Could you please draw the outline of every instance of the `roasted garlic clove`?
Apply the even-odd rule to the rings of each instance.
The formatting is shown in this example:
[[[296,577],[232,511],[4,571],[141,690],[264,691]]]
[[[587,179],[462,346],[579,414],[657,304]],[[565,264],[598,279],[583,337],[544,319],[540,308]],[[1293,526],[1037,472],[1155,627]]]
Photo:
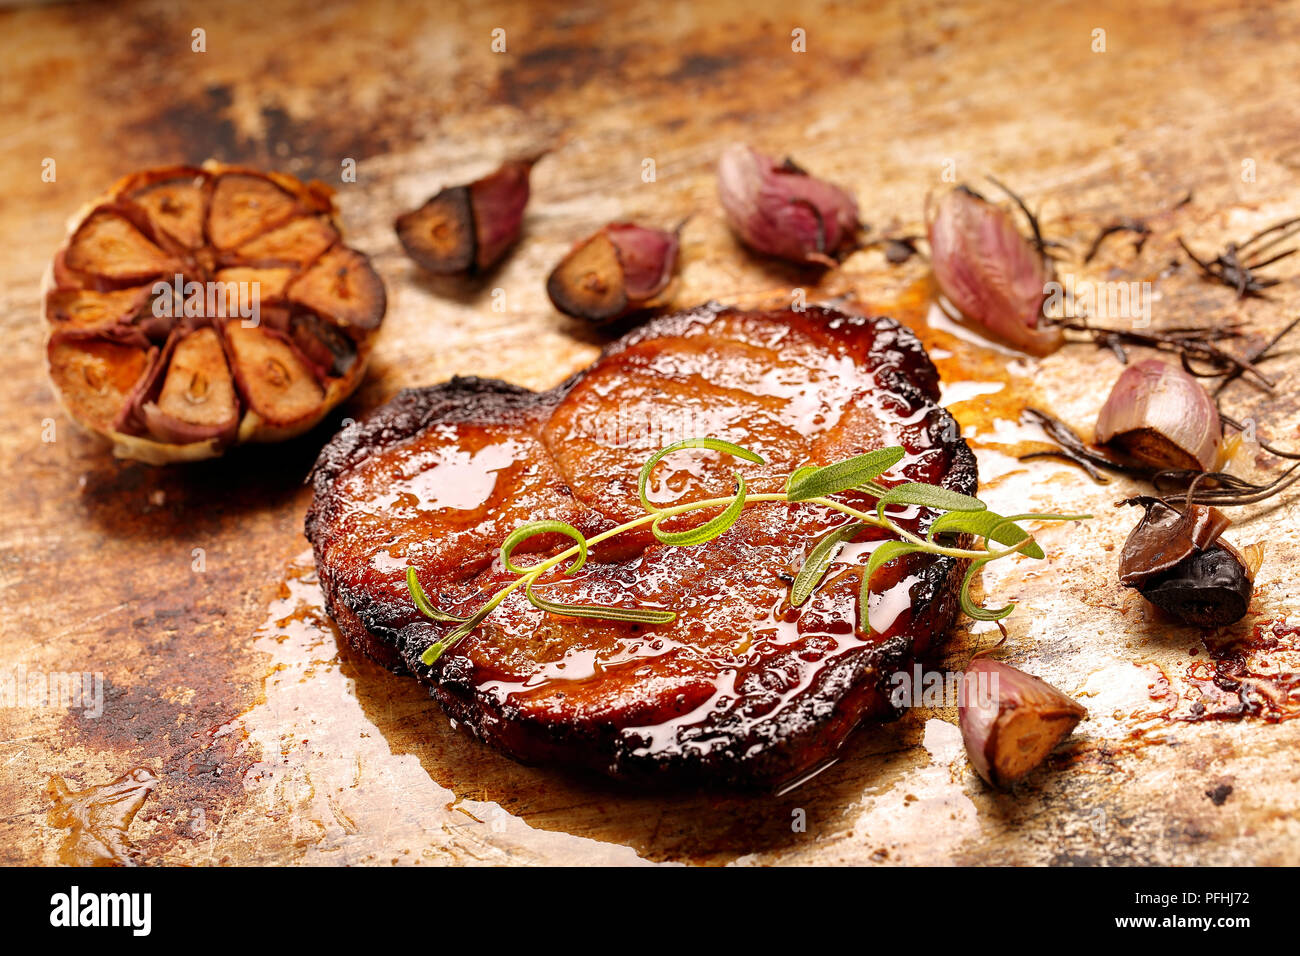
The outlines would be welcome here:
[[[1223,626],[1241,619],[1249,608],[1255,576],[1263,556],[1262,546],[1253,544],[1240,551],[1220,536],[1232,524],[1224,514],[1213,507],[1191,504],[1180,510],[1159,499],[1131,499],[1129,503],[1144,505],[1145,513],[1124,544],[1119,568],[1121,584],[1138,590],[1149,601],[1182,623],[1203,627]]]
[[[547,282],[547,294],[557,309],[565,314],[595,322],[611,321],[629,313],[663,304],[659,298],[670,285],[676,265],[679,243],[676,233],[642,227],[628,223],[613,223],[580,243],[554,268]]]
[[[988,783],[999,788],[1010,788],[1036,768],[1087,714],[1086,709],[1048,683],[1006,664],[978,656],[970,664],[962,679],[959,706],[959,723],[968,757],[975,770]]]
[[[246,328],[237,321],[229,321],[224,328],[230,347],[236,380],[241,393],[251,409],[264,421],[274,426],[284,426],[311,419],[320,408],[325,395],[307,362],[288,340],[278,333],[262,327]]]
[[[239,404],[221,340],[217,332],[211,327],[202,327],[182,337],[180,333],[170,349],[165,377],[155,400],[142,402],[140,412],[149,433],[162,442],[183,443],[233,436],[239,424]]]
[[[613,319],[628,312],[628,299],[622,266],[616,245],[605,232],[601,231],[583,241],[560,262],[548,277],[547,293],[555,307],[564,314],[599,322]]]
[[[1222,426],[1218,409],[1204,387],[1182,368],[1154,359],[1149,359],[1127,367],[1120,376],[1099,413],[1095,431],[1098,444],[1115,444],[1143,463],[1163,468],[1209,471],[1216,465],[1222,441]]]
[[[130,220],[120,213],[108,208],[101,208],[90,215],[75,232],[64,256],[64,265],[75,272],[92,274],[115,283],[139,282],[181,271],[182,263],[149,240]]]
[[[65,405],[74,418],[94,429],[107,430],[128,411],[130,401],[145,380],[155,361],[157,349],[102,340],[54,336],[47,345],[47,358],[51,377]]]
[[[119,331],[125,333],[154,297],[150,286],[141,286],[114,291],[102,292],[78,288],[55,290],[47,297],[46,306],[47,317],[62,331],[85,333]]]
[[[336,247],[318,259],[312,267],[298,277],[287,289],[288,299],[342,325],[349,325],[364,329],[373,329],[379,325],[386,310],[386,294],[383,284],[365,255],[345,247]]]
[[[1170,570],[1197,551],[1209,548],[1232,523],[1219,509],[1194,503],[1180,511],[1154,498],[1146,502],[1146,513],[1130,534],[1122,548],[1119,569],[1121,583],[1127,586],[1140,586],[1149,579]]]
[[[294,196],[264,176],[238,173],[222,175],[217,181],[212,193],[207,232],[210,241],[219,251],[234,248],[284,223],[299,211],[299,205]]]
[[[1199,627],[1216,627],[1231,624],[1243,618],[1249,608],[1254,588],[1252,575],[1239,553],[1223,542],[1204,550],[1197,551],[1165,573],[1147,579],[1139,588],[1143,597],[1182,623]]]
[[[424,269],[439,274],[480,273],[498,262],[520,235],[523,215],[530,193],[529,176],[536,159],[511,160],[488,176],[467,185],[445,188],[417,209],[402,215],[395,222],[396,232],[409,257]]]
[[[286,296],[287,285],[298,276],[297,270],[287,267],[260,268],[239,266],[219,270],[215,275],[217,281],[225,283],[244,283],[249,290],[256,290],[259,303],[263,306],[263,313],[268,304],[283,302]]]
[[[240,245],[228,258],[233,263],[266,267],[285,264],[303,268],[313,262],[338,241],[339,233],[325,218],[316,216],[305,216],[290,221]]]
[[[204,188],[206,180],[200,169],[179,168],[171,172],[177,174],[156,180],[146,176],[144,184],[137,188],[125,191],[126,198],[143,209],[156,230],[184,249],[197,249],[205,242],[204,225],[207,214],[208,198]]]

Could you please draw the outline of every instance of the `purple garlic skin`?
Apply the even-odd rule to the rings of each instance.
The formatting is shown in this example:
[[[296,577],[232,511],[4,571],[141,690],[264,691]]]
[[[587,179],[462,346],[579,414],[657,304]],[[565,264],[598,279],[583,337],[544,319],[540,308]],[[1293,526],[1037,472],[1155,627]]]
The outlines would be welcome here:
[[[631,223],[613,223],[605,228],[606,234],[617,248],[622,265],[627,295],[630,302],[640,303],[652,300],[667,288],[676,269],[679,247],[678,233],[639,226]]]
[[[798,263],[835,266],[837,255],[851,248],[861,227],[856,201],[847,191],[812,176],[787,159],[783,164],[747,146],[736,143],[723,153],[718,164],[718,192],[730,226],[742,242],[757,252]]]
[[[530,174],[535,159],[507,162],[495,172],[471,184],[469,188],[475,223],[477,244],[476,265],[479,270],[486,270],[496,263],[517,239],[521,231],[524,212],[530,196]]]
[[[1003,341],[1033,355],[1044,356],[1056,350],[1064,342],[1062,330],[1042,323],[1043,303],[1047,294],[1048,269],[1042,253],[1020,233],[1011,213],[964,188],[956,188],[944,197],[928,227],[933,273],[941,292],[966,319],[978,324]]]

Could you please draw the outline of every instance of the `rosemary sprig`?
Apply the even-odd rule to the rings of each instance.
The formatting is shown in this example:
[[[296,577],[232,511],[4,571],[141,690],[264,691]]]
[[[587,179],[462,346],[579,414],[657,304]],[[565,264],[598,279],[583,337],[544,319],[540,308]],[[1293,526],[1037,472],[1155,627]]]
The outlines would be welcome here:
[[[1186,254],[1198,267],[1204,276],[1236,290],[1239,298],[1254,297],[1265,298],[1264,291],[1281,283],[1281,278],[1258,276],[1257,270],[1294,255],[1300,247],[1293,247],[1282,252],[1268,254],[1275,246],[1300,233],[1300,217],[1294,217],[1274,224],[1256,233],[1241,243],[1232,242],[1212,260],[1205,260],[1192,251],[1180,236],[1177,241]]]
[[[429,666],[488,617],[513,592],[522,587],[527,601],[545,612],[564,616],[652,624],[672,623],[675,611],[660,608],[570,604],[548,601],[535,590],[542,575],[569,562],[563,573],[571,576],[584,566],[592,547],[615,536],[648,525],[655,538],[665,545],[690,547],[715,539],[729,530],[747,506],[763,503],[804,503],[823,506],[854,520],[823,535],[811,549],[791,587],[790,604],[800,607],[815,592],[843,545],[868,527],[884,529],[897,537],[877,544],[861,574],[859,617],[863,630],[869,630],[868,601],[873,573],[891,560],[913,553],[940,555],[971,562],[959,591],[962,610],[977,620],[1000,620],[1012,612],[1014,604],[990,611],[972,601],[968,592],[975,573],[988,562],[1017,553],[1041,560],[1046,556],[1031,534],[1016,523],[1029,520],[1084,520],[1092,515],[1025,514],[1007,517],[991,512],[982,501],[932,484],[909,481],[886,488],[875,480],[904,458],[905,449],[893,445],[824,466],[801,466],[790,475],[782,493],[751,494],[742,474],[735,472],[737,488],[734,494],[662,508],[650,502],[647,489],[655,468],[667,454],[688,449],[706,449],[762,465],[764,459],[746,448],[715,438],[695,438],[670,445],[649,457],[638,476],[638,494],[646,514],[588,538],[572,525],[556,520],[531,521],[514,530],[503,542],[500,555],[502,567],[518,576],[467,618],[437,609],[428,599],[412,566],[407,568],[407,584],[416,608],[430,620],[458,626],[424,652],[421,661]],[[518,566],[512,558],[521,543],[536,536],[556,534],[571,538],[575,544],[530,566]],[[916,506],[938,512],[924,538],[906,529],[885,509],[899,505]],[[685,531],[666,531],[661,524],[679,515],[721,509],[713,518]],[[830,496],[850,491],[876,498],[874,509],[867,512]],[[963,534],[977,539],[974,547],[959,547]]]
[[[1273,497],[1300,481],[1300,464],[1292,465],[1271,481],[1263,484],[1226,472],[1206,472],[1188,469],[1164,469],[1112,454],[1089,445],[1065,423],[1038,409],[1026,408],[1026,415],[1041,425],[1058,448],[1021,454],[1020,460],[1048,457],[1064,458],[1081,467],[1100,485],[1110,482],[1099,468],[1151,481],[1159,492],[1172,494],[1176,498],[1190,493],[1188,504],[1212,504],[1220,506],[1235,506],[1251,504]],[[1255,441],[1263,451],[1281,459],[1300,462],[1300,452],[1280,448],[1257,437]],[[1244,424],[1220,412],[1221,425],[1244,431]]]

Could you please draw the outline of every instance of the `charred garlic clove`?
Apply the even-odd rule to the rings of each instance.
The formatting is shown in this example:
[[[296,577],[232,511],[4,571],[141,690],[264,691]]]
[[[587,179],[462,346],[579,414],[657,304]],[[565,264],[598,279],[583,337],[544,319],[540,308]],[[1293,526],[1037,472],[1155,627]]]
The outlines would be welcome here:
[[[1215,508],[1192,504],[1180,510],[1159,499],[1136,499],[1133,503],[1144,504],[1145,513],[1124,544],[1119,569],[1121,584],[1138,590],[1145,598],[1182,623],[1203,627],[1223,626],[1241,619],[1249,608],[1255,575],[1262,560],[1262,547],[1255,544],[1239,551],[1220,536],[1231,522]]]
[[[1227,625],[1241,619],[1248,609],[1253,591],[1252,577],[1238,553],[1226,546],[1216,545],[1208,549],[1196,552],[1165,574],[1148,580],[1140,589],[1146,599],[1183,623],[1201,627],[1213,627]]]
[[[409,257],[426,270],[439,274],[471,274],[484,271],[498,262],[519,236],[530,191],[529,177],[536,158],[508,161],[495,172],[470,184],[445,188],[417,209],[402,215],[395,222],[396,232]]]
[[[678,257],[679,241],[676,233],[638,226],[630,223],[613,223],[579,243],[556,267],[548,278],[547,292],[555,307],[566,314],[594,322],[609,322],[627,314],[663,305],[665,293],[672,281]]]

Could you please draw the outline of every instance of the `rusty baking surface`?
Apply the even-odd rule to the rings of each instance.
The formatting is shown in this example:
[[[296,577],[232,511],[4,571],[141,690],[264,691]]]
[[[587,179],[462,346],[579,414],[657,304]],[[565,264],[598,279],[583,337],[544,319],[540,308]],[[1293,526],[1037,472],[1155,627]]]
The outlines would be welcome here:
[[[569,4],[328,5],[263,0],[211,9],[180,4],[46,5],[0,13],[0,163],[6,255],[0,267],[2,503],[0,585],[6,599],[0,677],[24,676],[25,705],[0,708],[0,862],[287,863],[615,862],[758,863],[1300,863],[1300,721],[1294,721],[1300,530],[1294,497],[1251,510],[1234,534],[1269,542],[1250,615],[1206,647],[1197,631],[1165,624],[1115,581],[1113,567],[1131,516],[1109,505],[1135,488],[1123,479],[1101,488],[1063,462],[1015,460],[1041,436],[1018,416],[1032,402],[1086,432],[1120,364],[1107,352],[1074,345],[1037,364],[990,347],[932,314],[924,257],[891,266],[879,249],[857,252],[824,279],[748,257],[727,233],[716,204],[710,167],[724,143],[744,139],[852,188],[876,234],[921,233],[925,193],[942,189],[949,160],[964,180],[995,173],[1028,197],[1079,278],[1153,282],[1157,325],[1240,318],[1265,335],[1300,309],[1297,281],[1283,282],[1271,301],[1237,301],[1229,289],[1200,283],[1174,238],[1208,251],[1296,211],[1300,188],[1300,77],[1293,71],[1300,7],[1206,2],[1165,15],[1131,4],[1036,3],[1009,20],[997,4],[822,5],[797,15],[748,3],[670,6]],[[892,314],[921,333],[941,369],[949,403],[981,460],[982,494],[994,509],[1095,510],[1087,526],[1043,532],[1049,562],[1006,561],[985,570],[984,589],[1019,602],[1005,656],[1083,700],[1092,717],[1016,795],[991,793],[967,767],[951,710],[923,709],[854,736],[837,764],[786,795],[637,794],[610,784],[519,766],[456,733],[420,689],[340,650],[324,614],[301,532],[307,467],[332,428],[405,387],[468,372],[546,388],[591,360],[603,339],[551,310],[543,279],[573,242],[614,217],[671,227],[687,216],[677,301],[786,302],[794,288]],[[220,461],[163,470],[117,462],[59,412],[41,366],[40,276],[71,212],[126,171],[211,157],[322,177],[338,188],[344,226],[387,281],[391,310],[363,389],[313,433],[282,447],[238,449]],[[553,150],[536,167],[524,241],[503,267],[472,283],[423,277],[404,257],[389,224],[395,213],[541,145]],[[1235,384],[1224,406],[1279,444],[1300,443],[1300,362],[1293,354],[1270,365],[1277,395]],[[51,676],[77,672],[102,689],[102,707],[42,706]],[[1154,231],[1140,251],[1116,235],[1087,266],[1078,264],[1099,227],[1125,215],[1147,217]],[[1235,699],[1215,672],[1280,697],[1258,713],[1197,720],[1196,703],[1220,713]],[[962,629],[936,666],[960,668],[989,631]],[[792,30],[805,30],[808,53],[791,51]],[[357,161],[356,183],[339,181],[346,159]],[[505,29],[507,52],[491,51],[495,28]]]

